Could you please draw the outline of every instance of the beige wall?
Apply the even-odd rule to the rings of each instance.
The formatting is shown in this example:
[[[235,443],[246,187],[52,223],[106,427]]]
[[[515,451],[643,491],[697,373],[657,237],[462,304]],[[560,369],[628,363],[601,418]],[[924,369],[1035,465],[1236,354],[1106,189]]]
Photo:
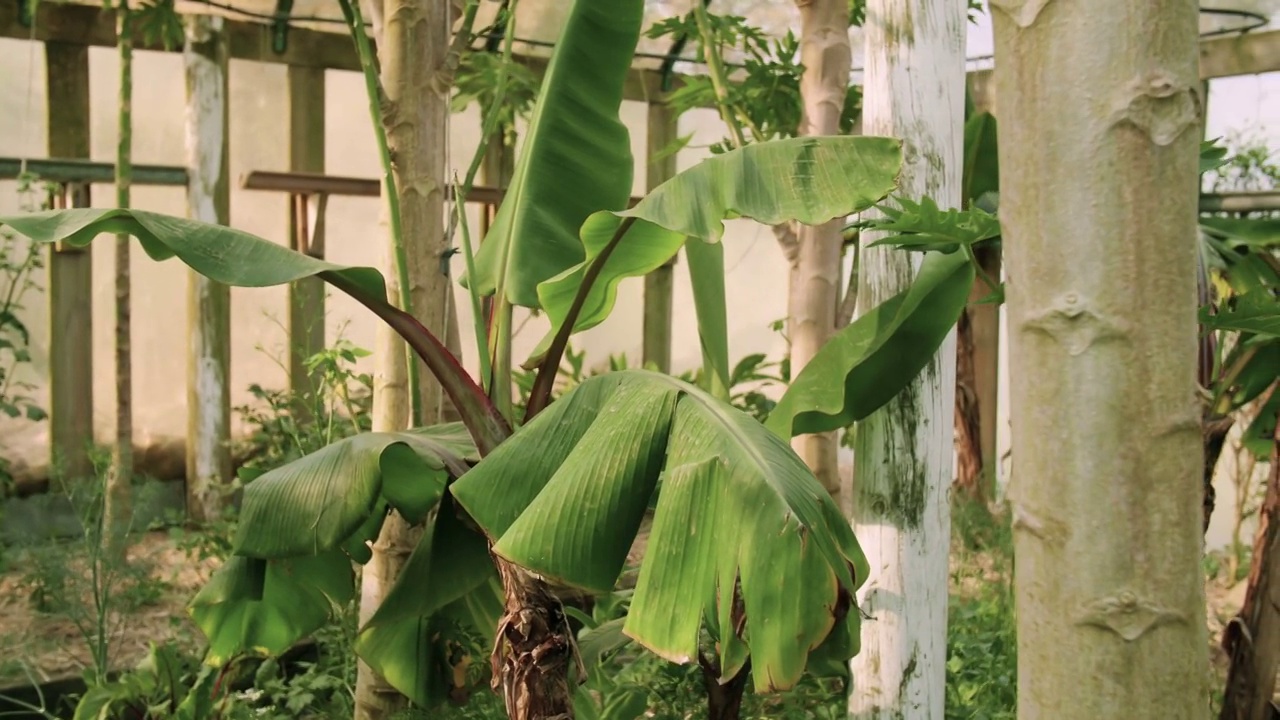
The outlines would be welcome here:
[[[185,268],[176,262],[154,263],[139,250],[133,257],[135,432],[140,445],[180,436],[185,432]],[[238,189],[238,177],[251,169],[286,170],[286,87],[284,66],[232,61],[230,81],[231,125],[232,225],[280,243],[286,242],[286,196]],[[761,352],[779,356],[785,346],[767,325],[785,314],[785,265],[769,231],[748,221],[734,221],[726,234],[733,355]],[[135,62],[135,162],[176,165],[184,162],[184,80],[180,54],[139,52]],[[285,288],[235,289],[232,293],[233,332],[231,385],[233,405],[248,402],[250,383],[283,388],[286,377],[275,361],[284,349]],[[44,158],[46,150],[43,46],[39,44],[0,39],[0,156]],[[377,157],[361,78],[354,73],[330,71],[327,76],[327,172],[376,178]],[[95,426],[100,442],[113,433],[115,394],[112,353],[113,255],[110,241],[94,247],[94,322]],[[371,265],[380,259],[379,207],[375,199],[335,197],[329,201],[327,248],[331,261]],[[639,361],[643,282],[637,279],[622,284],[616,310],[606,323],[575,338],[575,345],[588,351],[589,361],[604,363],[610,353],[624,353]],[[92,159],[111,162],[115,153],[118,62],[113,49],[91,49]],[[25,464],[43,465],[48,453],[47,424],[0,420],[0,455]],[[696,366],[700,358],[685,266],[677,265],[674,363],[679,370]],[[29,377],[47,408],[47,355],[49,332],[44,293],[32,295],[22,316],[32,331],[33,370]],[[362,347],[373,347],[374,317],[343,295],[331,295],[327,310],[330,339],[341,327],[345,336]],[[477,114],[471,111],[452,118],[451,165],[461,176],[479,139]],[[181,215],[186,213],[183,188],[134,188],[134,207]],[[644,192],[645,105],[628,101],[623,108],[637,162],[633,192]],[[696,133],[694,145],[720,139],[720,124],[714,113],[700,112],[685,116],[681,131]],[[456,296],[468,367],[475,367],[469,301],[461,287]],[[525,325],[516,342],[517,360],[534,347],[547,326],[535,319]],[[15,182],[0,180],[0,212],[18,209]],[[98,184],[93,191],[94,206],[109,206],[114,199],[112,186]],[[696,163],[706,152],[690,148],[679,155],[681,169]],[[462,259],[455,255],[453,274],[463,273]]]
[[[134,308],[135,438],[143,446],[185,433],[185,268],[174,261],[156,264],[138,250],[133,258]],[[236,61],[231,66],[231,119],[232,225],[281,243],[286,241],[286,198],[280,194],[238,190],[238,177],[251,169],[286,170],[285,67]],[[759,351],[779,359],[786,345],[768,324],[785,316],[785,263],[768,228],[741,219],[727,223],[725,239],[731,351],[735,359]],[[178,54],[139,52],[135,64],[135,162],[176,165],[183,163],[183,67]],[[286,379],[276,360],[284,350],[285,288],[233,289],[232,403],[249,403],[249,384],[283,388]],[[0,39],[0,156],[46,156],[44,47],[38,43]],[[328,72],[326,168],[332,174],[377,177],[377,158],[361,78],[352,72]],[[94,313],[95,425],[99,441],[109,440],[114,427],[112,248],[106,241],[94,248]],[[329,259],[339,263],[368,264],[379,262],[382,239],[376,199],[332,197],[327,214]],[[620,285],[617,307],[607,322],[574,338],[594,364],[603,364],[610,353],[626,353],[633,362],[639,361],[643,282],[635,278]],[[118,61],[112,49],[91,49],[92,157],[103,162],[115,158]],[[0,455],[20,465],[42,467],[48,456],[48,424],[9,420],[0,418]],[[673,367],[678,371],[698,366],[699,352],[687,267],[676,265]],[[49,332],[44,294],[35,294],[22,315],[32,333],[33,370],[22,378],[36,385],[36,395],[47,408],[47,356]],[[374,318],[340,293],[331,296],[327,307],[329,339],[339,331],[359,346],[373,347]],[[690,167],[708,154],[698,147],[720,139],[723,128],[713,111],[696,111],[682,117],[681,132],[695,137],[678,158],[679,169]],[[451,166],[461,176],[479,139],[477,113],[470,111],[452,118]],[[642,103],[625,102],[623,112],[638,162],[632,192],[644,191],[645,109]],[[182,188],[134,188],[134,206],[177,215],[186,214]],[[1218,483],[1220,510],[1208,542],[1217,548],[1227,540],[1225,509],[1234,494],[1223,472]],[[475,368],[469,302],[461,287],[456,295],[467,366]],[[525,325],[516,342],[517,361],[536,344],[547,326],[535,319]],[[1000,454],[1008,451],[1007,376],[1001,373]],[[18,209],[15,182],[0,180],[0,213]],[[111,186],[94,187],[94,205],[107,206],[114,200]],[[455,255],[453,274],[462,274],[462,260]],[[1001,463],[1002,477],[1008,477],[1008,461]]]

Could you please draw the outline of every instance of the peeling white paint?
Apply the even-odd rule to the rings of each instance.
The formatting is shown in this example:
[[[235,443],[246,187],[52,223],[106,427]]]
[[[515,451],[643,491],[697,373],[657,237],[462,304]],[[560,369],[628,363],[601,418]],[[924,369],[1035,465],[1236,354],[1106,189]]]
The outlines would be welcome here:
[[[199,507],[188,507],[196,519],[215,517],[220,502],[216,485],[224,480],[227,432],[230,422],[228,383],[225,361],[228,339],[218,333],[221,323],[207,315],[218,310],[225,290],[204,276],[191,272],[189,293],[188,462],[188,499]],[[220,185],[224,185],[227,103],[225,69],[209,50],[225,23],[221,17],[189,16],[186,20],[186,39],[183,52],[187,90],[185,125],[189,216],[208,223],[225,223],[229,218],[219,217],[217,194]]]
[[[945,703],[946,632],[950,531],[949,496],[954,460],[955,331],[919,378],[886,407],[859,424],[855,455],[854,531],[871,565],[871,575],[857,596],[869,618],[862,623],[861,651],[851,662],[850,718],[873,719],[943,720]],[[863,130],[866,134],[896,136],[905,141],[901,193],[915,199],[928,195],[944,208],[960,205],[963,134],[965,4],[948,0],[869,0],[867,8]],[[859,273],[858,316],[909,286],[918,268],[921,256],[887,247],[867,248],[877,237],[865,236]]]

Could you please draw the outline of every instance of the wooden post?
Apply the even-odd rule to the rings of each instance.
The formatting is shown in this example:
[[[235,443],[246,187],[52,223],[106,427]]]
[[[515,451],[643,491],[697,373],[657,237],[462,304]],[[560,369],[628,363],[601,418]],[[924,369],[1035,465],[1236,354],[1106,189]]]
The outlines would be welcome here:
[[[48,269],[51,332],[49,360],[51,459],[54,477],[70,480],[83,478],[92,474],[89,451],[93,442],[92,257],[88,248],[51,247]],[[89,70],[87,46],[56,43],[46,43],[48,151],[52,157],[88,158],[90,150]],[[87,207],[91,204],[88,183],[73,183],[66,186],[66,206]]]
[[[652,362],[660,372],[670,373],[672,354],[672,318],[674,273],[674,260],[645,276],[642,357],[642,363],[646,365]],[[655,157],[674,142],[678,135],[678,117],[668,104],[651,102],[648,106],[646,190],[651,191],[676,173],[676,156],[673,152],[661,158]]]
[[[324,173],[325,163],[325,73],[324,69],[289,66],[287,77],[289,97],[289,169],[294,172]],[[317,381],[306,369],[305,360],[325,347],[325,290],[323,281],[314,277],[289,284],[288,330],[290,391],[295,399],[310,397],[318,390]],[[289,235],[292,248],[318,258],[324,258],[323,195],[290,194]],[[297,411],[305,415],[310,403],[296,402]]]
[[[230,299],[229,288],[190,271],[188,290],[188,322],[189,334],[187,458],[187,510],[191,521],[205,522],[218,518],[223,504],[222,488],[231,480],[229,437],[230,403],[229,387]],[[186,72],[188,191],[189,214],[193,219],[212,223],[229,224],[228,73],[229,46],[221,17],[193,15],[185,19],[184,63]]]

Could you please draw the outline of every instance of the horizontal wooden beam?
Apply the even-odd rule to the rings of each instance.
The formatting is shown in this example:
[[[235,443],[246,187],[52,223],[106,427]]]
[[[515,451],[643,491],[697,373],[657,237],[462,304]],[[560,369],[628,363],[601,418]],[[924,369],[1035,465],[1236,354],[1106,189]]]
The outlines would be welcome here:
[[[382,185],[378,179],[296,172],[282,172],[253,170],[241,176],[240,185],[243,189],[281,192],[293,194],[320,194],[371,197],[380,197]],[[497,188],[473,186],[465,199],[469,202],[496,206],[501,202],[506,192]],[[448,186],[445,196],[450,200],[454,198],[453,186]],[[634,206],[641,198],[633,197],[629,203]]]
[[[358,71],[360,67],[350,36],[343,34],[296,28],[290,30],[287,48],[282,54],[272,50],[272,27],[266,24],[227,19],[225,26],[230,44],[231,57],[240,60],[280,63],[298,66]],[[87,46],[114,47],[116,43],[116,23],[114,10],[98,6],[69,3],[38,2],[34,28],[24,26],[20,21],[17,1],[0,2],[0,37]],[[182,52],[181,44],[168,49],[158,42],[143,42],[144,33],[134,32],[135,48],[141,50]]]
[[[1202,79],[1209,79],[1274,72],[1280,72],[1280,30],[1263,31],[1234,36],[1226,36],[1203,40],[1200,46],[1200,73]]]
[[[113,183],[115,179],[115,164],[77,159],[30,159],[25,161],[25,172],[35,176],[38,181],[61,183]],[[138,185],[165,186],[186,186],[188,181],[187,172],[185,167],[136,164],[132,167],[132,183]],[[15,158],[0,158],[0,179],[17,179],[23,171],[23,161]]]
[[[1268,212],[1280,210],[1280,191],[1260,191],[1256,192],[1242,192],[1211,194],[1202,195],[1199,204],[1200,212],[1228,212],[1233,213]]]
[[[232,59],[347,71],[360,71],[360,65],[349,34],[298,28],[290,28],[286,50],[277,54],[272,47],[272,27],[268,24],[227,19],[225,24]],[[34,29],[20,23],[17,1],[0,0],[0,37],[87,46],[114,47],[116,43],[115,12],[104,7],[71,3],[39,2]],[[661,100],[661,75],[653,70],[633,69],[627,75],[624,91],[625,99],[639,101]],[[545,72],[548,60],[540,57],[520,56],[516,59],[541,77]],[[142,33],[135,33],[135,49],[181,52],[181,46],[167,48],[157,42],[142,42]],[[677,77],[673,89],[680,86]]]
[[[227,19],[226,24],[233,59],[358,72],[360,66],[350,38],[344,34],[292,27],[286,51],[277,54],[272,48],[272,28],[268,24]],[[34,30],[22,25],[19,19],[17,2],[0,0],[0,37],[77,45],[110,47],[116,44],[114,11],[97,6],[68,3],[39,2]],[[1201,42],[1200,63],[1202,80],[1280,71],[1280,29],[1207,39]],[[660,102],[665,95],[661,89],[661,75],[654,70],[632,69],[625,80],[624,98],[631,101]],[[989,69],[969,72],[969,82],[979,106],[992,107],[994,94]],[[540,76],[545,72],[548,60],[540,57],[520,56],[516,59]],[[156,43],[141,43],[139,32],[136,48],[157,51],[181,51],[180,47],[166,48]],[[675,76],[672,90],[681,87],[681,77]]]

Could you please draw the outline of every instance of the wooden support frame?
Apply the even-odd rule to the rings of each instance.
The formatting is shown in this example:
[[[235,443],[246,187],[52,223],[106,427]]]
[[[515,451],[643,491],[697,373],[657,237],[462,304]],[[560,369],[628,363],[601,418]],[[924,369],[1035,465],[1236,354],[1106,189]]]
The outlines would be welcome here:
[[[1201,195],[1199,206],[1200,212],[1225,212],[1238,213],[1275,211],[1280,210],[1280,191],[1262,191],[1258,192],[1238,192]]]
[[[50,328],[49,355],[51,466],[55,480],[73,481],[91,476],[95,472],[89,454],[94,441],[93,388],[92,256],[87,248],[57,247],[51,249],[48,266]],[[50,155],[86,159],[90,152],[90,108],[88,47],[48,42],[45,46],[47,87],[48,151]],[[65,207],[89,207],[91,198],[89,186],[86,182],[66,185],[56,204]]]
[[[12,179],[18,177],[25,163],[25,171],[34,175],[41,181],[56,183],[80,183],[89,184],[114,183],[115,164],[70,158],[27,159],[0,157],[0,179]],[[188,181],[186,168],[177,166],[145,165],[132,165],[131,185],[172,186],[186,187]]]
[[[225,20],[232,59],[288,64],[294,66],[359,72],[360,65],[349,37],[344,33],[291,28],[286,51],[277,54],[272,47],[273,27],[267,23]],[[114,46],[116,38],[113,10],[92,5],[39,3],[34,29],[21,24],[18,3],[0,3],[0,37],[93,46]],[[1201,78],[1206,79],[1280,71],[1280,29],[1207,39],[1201,42]],[[658,102],[665,96],[660,73],[652,70],[634,69],[627,75],[623,98],[633,101]],[[969,72],[970,86],[975,89],[975,102],[988,108],[994,105],[993,93],[979,92],[994,89],[990,81],[991,69]],[[539,75],[546,71],[547,59],[519,55],[516,59]],[[137,49],[165,51],[159,43],[137,43]],[[672,91],[682,85],[676,76]]]
[[[189,519],[200,524],[218,519],[225,502],[232,471],[230,447],[230,288],[189,270],[187,317],[189,344],[187,383],[188,416],[186,454],[187,476],[187,508]],[[185,20],[184,62],[186,75],[188,188],[189,215],[195,220],[230,225],[228,70],[230,53],[223,18],[189,15]]]
[[[319,390],[318,378],[306,368],[306,360],[325,348],[325,287],[322,279],[314,277],[290,283],[288,291],[289,386],[295,401],[295,411],[302,417],[307,417],[312,404],[305,401]],[[289,167],[294,172],[323,173],[325,165],[325,69],[290,66],[287,71],[288,99]],[[327,193],[294,193],[289,194],[289,236],[292,249],[323,260],[325,252],[325,235],[324,222]]]
[[[642,362],[645,366],[652,362],[662,373],[670,373],[672,358],[672,341],[674,270],[674,259],[644,277]],[[649,192],[676,174],[676,157],[673,152],[660,157],[678,137],[678,117],[669,105],[651,102],[648,107],[647,126],[647,151],[646,187]]]

